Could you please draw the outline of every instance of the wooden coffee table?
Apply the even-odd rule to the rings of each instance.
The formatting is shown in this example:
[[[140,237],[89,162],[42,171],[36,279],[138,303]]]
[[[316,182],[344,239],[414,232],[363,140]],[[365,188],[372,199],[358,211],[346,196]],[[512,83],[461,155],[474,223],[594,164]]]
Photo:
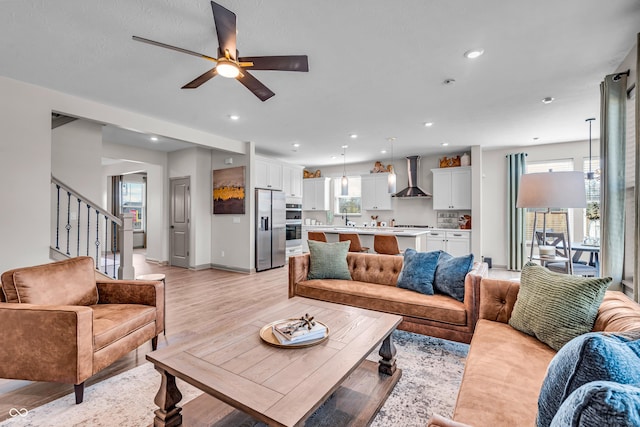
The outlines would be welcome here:
[[[368,425],[380,408],[401,376],[401,369],[396,369],[395,358],[396,351],[391,339],[391,333],[402,320],[400,316],[304,298],[297,297],[241,318],[234,319],[225,326],[215,327],[188,340],[151,353],[146,356],[162,375],[161,385],[154,401],[160,408],[155,411],[154,426],[196,425],[219,426],[253,425],[259,421],[272,426],[314,425],[313,416],[310,423],[304,423],[318,407],[327,402],[323,411],[335,411],[342,425]],[[281,319],[300,317],[307,312],[327,325],[330,331],[329,339],[313,347],[291,349],[274,347],[263,342],[259,336],[259,331],[265,324]],[[206,393],[180,407],[177,405],[182,397],[176,385],[176,376]],[[373,362],[365,358],[382,343],[379,362]]]

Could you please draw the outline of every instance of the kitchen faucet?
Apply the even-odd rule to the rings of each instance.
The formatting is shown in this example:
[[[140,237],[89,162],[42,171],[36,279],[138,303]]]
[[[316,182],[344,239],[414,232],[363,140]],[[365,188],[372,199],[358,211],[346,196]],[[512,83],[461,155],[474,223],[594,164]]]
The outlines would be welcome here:
[[[343,216],[345,220],[345,226],[348,226],[348,218],[347,214],[347,210],[346,206],[343,210],[344,215]]]

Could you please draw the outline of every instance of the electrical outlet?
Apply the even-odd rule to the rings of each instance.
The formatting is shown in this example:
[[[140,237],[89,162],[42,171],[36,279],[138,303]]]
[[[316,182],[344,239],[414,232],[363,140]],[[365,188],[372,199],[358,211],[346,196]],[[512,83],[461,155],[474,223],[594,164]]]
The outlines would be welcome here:
[[[225,257],[225,252],[223,249],[221,252],[221,257]]]
[[[242,221],[240,221],[240,217],[233,217],[232,221],[234,224],[238,224]]]

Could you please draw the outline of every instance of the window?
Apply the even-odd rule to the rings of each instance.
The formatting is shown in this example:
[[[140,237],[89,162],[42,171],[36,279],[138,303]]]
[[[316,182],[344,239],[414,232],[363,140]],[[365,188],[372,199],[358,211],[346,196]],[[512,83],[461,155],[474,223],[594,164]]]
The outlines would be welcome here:
[[[145,204],[146,198],[146,180],[139,175],[124,175],[121,187],[121,213],[131,213],[134,215],[133,222],[133,231],[145,231],[146,215],[146,208]]]
[[[535,173],[552,172],[569,171],[573,170],[573,159],[559,159],[557,160],[552,160],[526,163],[526,173]],[[566,233],[567,227],[564,215],[546,215],[546,231],[551,232],[562,232]],[[533,226],[535,209],[527,209],[525,212],[525,220],[524,239],[530,243],[533,236]],[[539,213],[536,225],[538,231],[543,231],[542,215]]]
[[[590,180],[585,178],[585,189],[587,206],[583,220],[584,232],[585,238],[591,239],[593,243],[598,243],[600,232],[600,200],[601,180],[600,161],[599,157],[592,157],[591,165],[588,158],[583,158],[583,170],[586,174],[591,170],[594,174],[594,178]],[[594,241],[592,239],[598,239]]]
[[[344,215],[345,213],[349,215],[360,215],[362,210],[361,205],[361,180],[360,176],[349,176],[348,195],[343,197],[341,194],[341,177],[333,179],[334,199],[334,214],[339,215]]]

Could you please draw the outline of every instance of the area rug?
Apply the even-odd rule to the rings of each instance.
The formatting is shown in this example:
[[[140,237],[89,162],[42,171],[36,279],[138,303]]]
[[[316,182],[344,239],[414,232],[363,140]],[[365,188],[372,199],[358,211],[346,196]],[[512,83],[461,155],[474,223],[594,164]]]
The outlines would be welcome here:
[[[383,427],[396,426],[409,427],[426,425],[428,418],[434,413],[450,417],[453,411],[468,349],[467,345],[396,330],[392,336],[397,348],[397,364],[403,371],[402,377],[372,423],[372,427]],[[70,394],[40,407],[25,411],[1,423],[0,426],[31,426],[36,427],[85,426],[147,426],[153,423],[153,411],[158,407],[152,402],[160,384],[160,376],[150,362],[86,388],[82,405],[75,405],[74,395]],[[182,404],[203,393],[178,379],[178,386],[183,395]],[[380,360],[376,350],[368,358],[374,361]],[[323,417],[322,406],[312,417]]]

